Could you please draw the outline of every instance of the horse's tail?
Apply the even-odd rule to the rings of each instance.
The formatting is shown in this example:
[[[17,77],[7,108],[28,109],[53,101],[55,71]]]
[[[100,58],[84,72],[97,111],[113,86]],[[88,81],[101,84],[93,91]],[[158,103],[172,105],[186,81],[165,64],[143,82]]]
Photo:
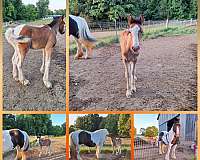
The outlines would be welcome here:
[[[86,26],[85,26],[82,31],[82,35],[83,39],[84,39],[90,42],[96,42],[96,38],[92,36],[92,35],[86,22]]]
[[[12,28],[8,28],[5,33],[5,37],[9,43],[13,45],[15,43],[27,43],[31,41],[31,38],[29,37],[24,36],[20,35],[15,35],[14,33],[14,29]]]

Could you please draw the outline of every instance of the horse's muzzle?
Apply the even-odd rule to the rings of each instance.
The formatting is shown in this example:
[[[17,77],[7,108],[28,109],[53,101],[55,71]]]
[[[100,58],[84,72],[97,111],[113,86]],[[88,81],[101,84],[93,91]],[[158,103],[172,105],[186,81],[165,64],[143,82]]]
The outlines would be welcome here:
[[[140,47],[141,46],[136,46],[138,47],[132,47],[132,50],[135,52],[139,51]]]

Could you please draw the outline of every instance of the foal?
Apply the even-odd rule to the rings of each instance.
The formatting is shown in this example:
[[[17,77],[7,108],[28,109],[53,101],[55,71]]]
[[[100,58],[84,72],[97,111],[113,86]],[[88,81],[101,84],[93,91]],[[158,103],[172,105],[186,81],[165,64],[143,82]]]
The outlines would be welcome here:
[[[174,159],[176,159],[175,151],[178,143],[179,142],[180,132],[180,124],[177,122],[175,122],[169,132],[165,131],[160,132],[159,135],[158,146],[159,144],[159,154],[163,154],[165,153],[164,148],[164,147],[168,145],[168,149],[166,154],[165,156],[165,160],[170,160],[170,153],[172,149],[172,152],[171,157]]]
[[[50,149],[51,145],[51,140],[48,138],[41,138],[41,136],[37,136],[37,141],[38,141],[40,146],[40,150],[39,157],[41,157],[42,153],[42,147],[47,147],[46,154],[47,156],[47,154],[51,155],[51,147]]]
[[[49,80],[49,72],[51,57],[53,49],[56,44],[56,36],[58,31],[61,35],[65,33],[65,27],[64,16],[60,16],[58,17],[54,17],[53,21],[49,24],[45,25],[41,27],[31,26],[23,24],[24,25],[19,25],[14,28],[10,28],[6,30],[5,35],[7,41],[11,44],[14,49],[14,53],[12,58],[13,70],[13,78],[17,81],[24,85],[28,85],[29,84],[29,80],[25,79],[22,69],[24,59],[29,49],[42,49],[43,51],[43,56],[42,65],[39,71],[43,74],[44,73],[43,77],[43,81],[45,85],[47,88],[51,88],[52,86],[51,82]]]
[[[122,141],[120,137],[113,136],[109,136],[111,137],[111,144],[113,148],[113,153],[114,155],[116,150],[116,155],[121,154],[121,149]]]
[[[139,43],[141,39],[142,33],[143,32],[141,26],[140,26],[143,22],[144,21],[144,17],[142,15],[139,20],[133,19],[130,15],[128,18],[129,29],[126,30],[121,33],[120,38],[120,43],[122,60],[125,68],[125,77],[127,82],[127,86],[126,97],[129,98],[130,98],[133,93],[136,92],[136,87],[135,82],[137,79],[135,75],[136,74],[135,67],[139,53],[140,47],[140,43]]]

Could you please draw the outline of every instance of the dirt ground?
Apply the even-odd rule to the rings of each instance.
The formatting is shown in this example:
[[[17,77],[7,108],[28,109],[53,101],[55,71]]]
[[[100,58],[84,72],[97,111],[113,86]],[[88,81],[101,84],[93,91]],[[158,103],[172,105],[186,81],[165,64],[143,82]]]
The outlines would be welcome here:
[[[142,44],[141,52],[138,58],[138,61],[136,66],[137,70],[136,74],[138,79],[136,83],[137,91],[130,99],[127,99],[125,95],[126,91],[126,81],[124,75],[124,70],[120,55],[120,51],[119,44],[115,44],[97,49],[95,49],[92,58],[87,60],[74,60],[72,54],[70,57],[70,111],[84,111],[88,110],[92,111],[109,110],[114,110],[119,111],[126,110],[180,110],[182,111],[197,110],[197,104],[196,100],[197,90],[197,68],[197,48],[196,35],[183,35],[185,36],[166,37],[156,38],[158,39],[145,40]]]
[[[158,148],[156,147],[157,148],[153,148],[146,150],[140,150],[142,151],[137,150],[134,154],[134,159],[137,160],[164,160],[165,154],[161,155],[158,154]],[[184,146],[178,146],[176,150],[176,154],[177,160],[192,160],[194,158],[194,154],[190,148],[189,147],[187,148]]]
[[[110,153],[108,154],[101,154],[101,160],[130,160],[130,157],[126,157],[125,155],[115,155]],[[83,160],[95,160],[96,159],[96,155],[94,154],[82,154],[81,157]]]
[[[51,150],[52,154],[50,155],[46,155],[46,149],[47,148],[43,147],[42,156],[39,158],[40,147],[38,146],[32,147],[28,150],[27,154],[28,160],[65,160],[66,158],[66,140],[64,135],[63,137],[51,138],[52,143],[51,144]],[[13,152],[10,154],[5,154],[7,155],[3,157],[3,160],[9,160],[14,159],[16,154]]]
[[[53,55],[50,67],[50,80],[53,85],[53,89],[47,89],[44,85],[42,80],[42,76],[44,76],[40,73],[40,69],[42,62],[42,50],[30,50],[27,55],[24,62],[23,69],[25,77],[30,81],[30,85],[26,86],[22,86],[20,83],[15,81],[12,77],[12,63],[11,61],[14,50],[7,42],[4,37],[3,48],[4,46],[3,63],[3,97],[4,103],[3,101],[4,107],[3,105],[4,110],[30,111],[34,110],[35,111],[44,111],[59,110],[57,111],[65,110],[66,104],[66,60],[65,35],[60,35],[58,32],[57,39],[57,43],[53,51]]]

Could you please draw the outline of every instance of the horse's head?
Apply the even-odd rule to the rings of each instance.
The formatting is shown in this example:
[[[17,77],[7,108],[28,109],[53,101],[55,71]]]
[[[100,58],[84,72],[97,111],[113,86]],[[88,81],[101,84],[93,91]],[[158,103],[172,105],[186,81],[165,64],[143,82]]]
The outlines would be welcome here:
[[[66,29],[64,20],[64,16],[60,16],[59,19],[59,32],[60,34],[64,34]]]
[[[131,16],[128,16],[128,25],[129,29],[128,30],[132,35],[132,47],[133,51],[138,51],[140,48],[140,42],[142,38],[142,35],[143,31],[141,25],[142,25],[144,20],[144,16],[143,15],[138,19],[136,19]]]
[[[180,123],[179,122],[175,122],[173,126],[173,130],[175,134],[176,137],[180,137]]]

